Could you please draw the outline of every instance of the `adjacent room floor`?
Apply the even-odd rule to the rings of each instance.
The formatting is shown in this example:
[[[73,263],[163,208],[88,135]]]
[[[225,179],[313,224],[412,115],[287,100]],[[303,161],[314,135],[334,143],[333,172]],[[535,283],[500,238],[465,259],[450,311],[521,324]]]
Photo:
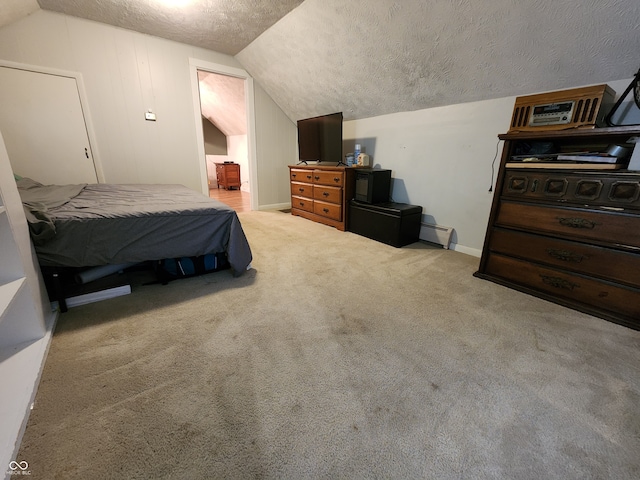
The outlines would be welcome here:
[[[216,188],[215,186],[209,189],[209,196],[226,204],[238,212],[245,212],[251,210],[250,203],[250,193],[238,189],[228,190],[224,188]]]

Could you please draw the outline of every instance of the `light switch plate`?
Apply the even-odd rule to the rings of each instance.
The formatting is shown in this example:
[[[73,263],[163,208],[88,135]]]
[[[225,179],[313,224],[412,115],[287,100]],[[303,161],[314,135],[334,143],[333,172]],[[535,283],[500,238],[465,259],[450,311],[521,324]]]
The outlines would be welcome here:
[[[152,121],[156,121],[156,114],[151,112],[145,112],[145,120]]]

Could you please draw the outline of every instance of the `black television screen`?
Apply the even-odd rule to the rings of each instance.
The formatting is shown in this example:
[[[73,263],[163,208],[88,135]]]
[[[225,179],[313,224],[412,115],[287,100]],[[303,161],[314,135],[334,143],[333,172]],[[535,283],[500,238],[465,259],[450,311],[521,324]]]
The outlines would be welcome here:
[[[299,161],[304,162],[314,161],[321,162],[331,162],[340,163],[342,160],[342,137],[343,115],[341,111],[337,113],[299,120],[297,122],[298,133]]]

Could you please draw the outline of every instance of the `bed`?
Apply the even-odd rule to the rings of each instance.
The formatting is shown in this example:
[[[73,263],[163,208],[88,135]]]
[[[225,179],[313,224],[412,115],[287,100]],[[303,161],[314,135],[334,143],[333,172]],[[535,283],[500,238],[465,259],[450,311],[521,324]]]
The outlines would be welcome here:
[[[43,267],[88,267],[137,263],[172,258],[191,257],[224,252],[234,276],[242,275],[250,266],[252,259],[251,250],[236,212],[226,205],[180,185],[104,184],[58,185],[43,185],[29,178],[21,178],[16,181],[25,211],[38,262]]]

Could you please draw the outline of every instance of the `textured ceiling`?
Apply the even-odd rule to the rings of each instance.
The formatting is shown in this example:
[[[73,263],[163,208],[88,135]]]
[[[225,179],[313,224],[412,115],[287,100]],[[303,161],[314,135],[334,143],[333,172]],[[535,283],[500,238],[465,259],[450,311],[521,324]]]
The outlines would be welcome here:
[[[41,8],[97,21],[233,55],[293,120],[342,110],[346,120],[466,102],[526,94],[631,78],[640,66],[640,0],[385,0],[173,0],[177,5],[170,7],[167,0],[37,0]],[[0,0],[0,24],[34,10],[34,0]]]
[[[345,119],[364,118],[384,114],[552,90],[633,77],[640,64],[640,0],[635,0],[419,0],[306,0],[302,5],[267,31],[236,56],[292,120],[342,110]]]
[[[200,101],[202,114],[226,136],[243,135],[247,133],[244,85],[244,79],[207,72],[198,71]]]
[[[53,11],[100,22],[212,50],[230,55],[234,55],[294,8],[304,0],[114,0],[37,0],[42,9]]]

